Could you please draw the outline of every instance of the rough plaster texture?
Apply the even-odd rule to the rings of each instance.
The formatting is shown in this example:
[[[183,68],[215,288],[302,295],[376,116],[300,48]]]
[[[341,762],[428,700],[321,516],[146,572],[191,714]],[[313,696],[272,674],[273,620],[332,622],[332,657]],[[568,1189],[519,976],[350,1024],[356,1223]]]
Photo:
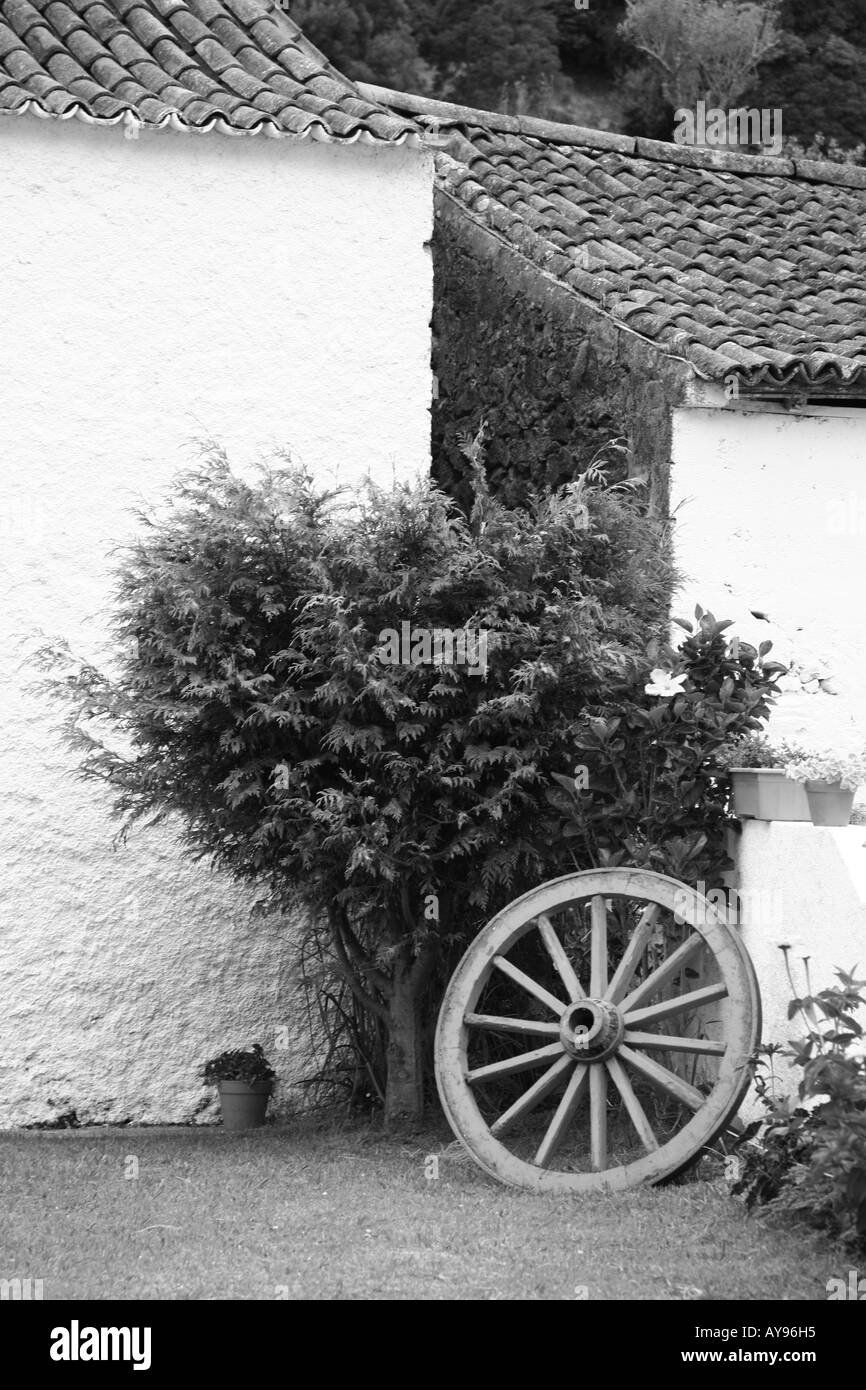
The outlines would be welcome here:
[[[141,831],[116,852],[106,800],[96,788],[81,785],[53,733],[57,717],[29,689],[23,646],[36,630],[65,637],[85,657],[104,660],[113,548],[132,532],[131,505],[159,498],[185,459],[188,438],[205,434],[222,442],[240,464],[273,445],[290,445],[324,482],[412,476],[429,468],[432,169],[426,152],[154,133],[132,142],[115,131],[11,117],[0,122],[0,313],[6,347],[0,413],[0,805],[0,1127],[43,1121],[71,1108],[83,1120],[174,1122],[195,1117],[204,1096],[195,1071],[215,1051],[260,1040],[273,1054],[285,1082],[301,1067],[296,1046],[277,1052],[279,1030],[296,1022],[291,963],[297,923],[255,920],[250,895],[181,857],[171,831]]]
[[[671,507],[675,512],[675,555],[687,581],[674,611],[688,613],[696,603],[736,622],[734,630],[746,641],[773,640],[775,656],[796,668],[770,721],[770,732],[815,746],[849,747],[866,739],[866,626],[863,615],[863,557],[866,546],[866,488],[863,481],[863,457],[866,446],[866,411],[833,409],[813,415],[767,410],[682,408],[674,413]],[[770,623],[752,618],[750,609],[769,615]]]
[[[806,993],[803,957],[810,957],[809,969],[814,993],[835,983],[837,967],[850,971],[859,964],[859,978],[866,963],[866,826],[816,827],[809,823],[745,822],[736,852],[736,887],[741,899],[741,932],[756,970],[762,998],[763,1041],[783,1044],[805,1032],[801,1019],[788,1020],[787,1011],[792,994],[780,945],[789,944],[791,970],[799,993]],[[794,1093],[800,1075],[779,1058],[774,1061],[778,1094]],[[743,1111],[744,1115],[764,1113],[752,1093]]]

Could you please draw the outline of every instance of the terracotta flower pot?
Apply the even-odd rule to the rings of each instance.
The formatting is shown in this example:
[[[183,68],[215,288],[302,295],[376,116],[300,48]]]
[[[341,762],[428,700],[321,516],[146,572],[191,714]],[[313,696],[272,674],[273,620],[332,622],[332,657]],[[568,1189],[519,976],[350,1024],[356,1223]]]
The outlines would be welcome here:
[[[752,818],[770,821],[808,821],[812,819],[804,784],[787,777],[782,769],[757,768],[731,768],[730,773],[734,813],[741,818]]]
[[[273,1086],[269,1083],[248,1084],[236,1081],[219,1081],[219,1088],[223,1127],[234,1132],[264,1125],[268,1102]]]
[[[840,782],[814,781],[806,781],[805,788],[813,824],[819,826],[847,826],[850,821],[855,795],[854,789],[843,789]]]

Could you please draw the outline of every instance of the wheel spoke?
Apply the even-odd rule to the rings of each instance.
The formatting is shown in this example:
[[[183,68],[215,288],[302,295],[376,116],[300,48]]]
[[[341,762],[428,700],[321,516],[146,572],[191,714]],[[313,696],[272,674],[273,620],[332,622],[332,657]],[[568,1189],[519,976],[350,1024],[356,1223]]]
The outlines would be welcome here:
[[[562,1055],[563,1051],[561,1041],[553,1044],[492,1063],[467,1072],[467,1080],[474,1083],[482,1080],[530,1070],[542,1065],[546,1062]]]
[[[570,1003],[585,997],[585,993],[557,934],[549,918],[543,914],[538,917],[538,929],[556,970],[566,989]]]
[[[593,1171],[603,1171],[607,1166],[607,1118],[606,1114],[607,1094],[607,1073],[600,1064],[590,1067],[590,1119],[591,1141],[591,1166]]]
[[[577,1063],[555,1114],[545,1134],[534,1160],[538,1166],[547,1167],[559,1146],[570,1123],[583,1093],[589,1069],[586,1065]]]
[[[567,1054],[563,1054],[519,1099],[490,1126],[491,1133],[495,1136],[499,1136],[524,1116],[531,1112],[556,1086],[561,1079],[575,1064],[574,1059]]]
[[[591,966],[590,995],[596,999],[601,998],[608,985],[607,926],[607,911],[604,897],[598,894],[593,896],[591,907]]]
[[[611,1002],[618,1003],[623,996],[654,931],[660,908],[658,904],[652,902],[643,912],[633,935],[627,946],[622,958],[606,991],[604,997]]]
[[[728,992],[725,984],[720,982],[676,997],[642,1009],[626,1011],[625,1022],[627,1027],[642,1023],[661,1020],[689,1009],[725,998]]]
[[[659,1148],[658,1141],[647,1117],[634,1091],[627,1073],[616,1056],[612,1056],[607,1059],[605,1064],[619,1092],[637,1134],[647,1152],[653,1152]]]
[[[682,1036],[670,1036],[632,1030],[626,1030],[623,1041],[628,1045],[645,1048],[697,1054],[723,1056],[726,1050],[725,1044],[719,1042]]]
[[[627,1014],[635,1009],[637,1005],[652,997],[683,969],[685,964],[704,944],[703,938],[698,933],[694,933],[675,950],[668,959],[659,966],[625,998],[620,1006],[623,1013]]]
[[[703,1093],[663,1066],[640,1053],[623,1044],[619,1050],[618,1057],[630,1065],[655,1086],[668,1094],[673,1096],[691,1109],[696,1111],[703,1106],[707,1098]]]
[[[493,1016],[469,1013],[464,1018],[465,1025],[493,1031],[554,1036],[559,1036],[559,1027],[558,1023],[526,1019],[518,1019],[501,1016]]]
[[[566,1005],[528,975],[502,956],[495,956],[493,963],[499,970],[549,1008],[559,1017],[565,1012]]]
[[[696,914],[682,926],[677,904],[695,890],[650,870],[623,866],[566,873],[520,895],[482,928],[457,966],[444,995],[436,1028],[436,1081],[445,1114],[455,1134],[484,1171],[499,1181],[537,1193],[583,1194],[618,1191],[663,1182],[690,1163],[717,1134],[733,1135],[734,1113],[745,1092],[760,1025],[760,1002],[754,970],[740,939],[721,915],[704,926]]]

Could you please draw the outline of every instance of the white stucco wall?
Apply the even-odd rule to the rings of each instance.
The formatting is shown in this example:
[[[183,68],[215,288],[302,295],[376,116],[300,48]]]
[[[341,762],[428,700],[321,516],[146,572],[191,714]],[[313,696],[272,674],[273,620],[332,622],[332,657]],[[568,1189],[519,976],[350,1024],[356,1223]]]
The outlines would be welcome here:
[[[690,617],[697,601],[720,617],[736,619],[735,631],[747,641],[774,640],[774,654],[798,670],[770,722],[771,731],[813,745],[849,746],[866,738],[866,618],[863,603],[866,544],[866,410],[835,408],[803,414],[774,408],[690,408],[679,409],[674,416],[671,507],[675,510],[675,555],[687,579],[674,611]],[[770,624],[750,618],[752,609],[769,614]]]
[[[757,973],[762,999],[764,1042],[783,1045],[805,1034],[805,1026],[799,1015],[789,1020],[786,1013],[793,994],[780,945],[789,945],[789,965],[799,997],[808,992],[803,957],[809,957],[809,973],[814,994],[838,983],[835,972],[840,968],[863,978],[866,967],[866,827],[816,827],[809,823],[748,821],[737,844],[735,885],[741,897],[741,932]],[[778,1057],[773,1061],[777,1095],[795,1094],[802,1072]],[[753,1093],[742,1112],[747,1116],[764,1114]]]
[[[141,832],[115,852],[105,797],[77,780],[52,731],[56,716],[28,691],[23,646],[37,630],[68,638],[79,653],[102,660],[113,548],[132,531],[131,505],[162,496],[194,436],[217,438],[240,464],[273,446],[289,445],[325,482],[412,476],[429,468],[432,157],[418,151],[153,132],[127,141],[119,131],[8,116],[0,119],[0,314],[5,352],[0,404],[0,806],[0,1127],[45,1120],[68,1108],[86,1120],[179,1121],[192,1117],[203,1098],[195,1069],[221,1048],[261,1040],[287,1080],[298,1070],[296,1051],[274,1052],[278,1031],[293,1021],[291,924],[252,919],[250,896],[180,857],[170,832]]]

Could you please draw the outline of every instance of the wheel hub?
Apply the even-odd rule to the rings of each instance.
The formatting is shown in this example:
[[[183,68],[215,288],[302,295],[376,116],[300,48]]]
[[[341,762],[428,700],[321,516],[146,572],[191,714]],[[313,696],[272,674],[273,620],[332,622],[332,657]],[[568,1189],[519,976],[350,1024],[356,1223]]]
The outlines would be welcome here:
[[[570,1005],[560,1018],[560,1035],[563,1046],[570,1055],[586,1063],[601,1062],[615,1051],[622,1039],[624,1031],[624,1019],[616,1006],[605,1000],[585,998]]]

